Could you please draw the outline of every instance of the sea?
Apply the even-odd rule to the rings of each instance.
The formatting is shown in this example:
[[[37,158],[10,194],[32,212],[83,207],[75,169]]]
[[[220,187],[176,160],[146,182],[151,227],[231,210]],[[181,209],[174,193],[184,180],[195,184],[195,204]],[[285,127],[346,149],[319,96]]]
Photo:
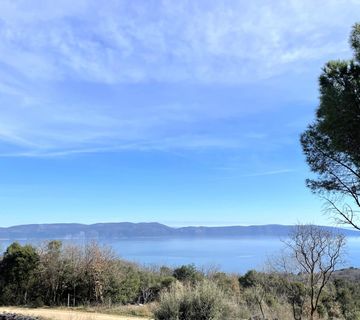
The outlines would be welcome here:
[[[175,267],[187,264],[194,264],[199,268],[205,270],[217,270],[226,272],[243,274],[247,271],[252,269],[261,271],[266,269],[270,263],[280,255],[285,245],[281,239],[273,237],[260,237],[254,238],[241,237],[237,238],[143,238],[112,240],[103,240],[97,241],[101,244],[112,248],[115,253],[121,258],[147,266],[166,266]],[[356,267],[360,268],[360,237],[348,238],[345,250],[345,258],[342,267]],[[11,242],[7,240],[0,240],[0,248],[3,252]],[[28,243],[38,245],[40,241],[19,240],[21,244]],[[80,245],[84,245],[88,241],[94,240],[71,240],[72,245],[75,241]],[[65,243],[70,240],[64,240]]]

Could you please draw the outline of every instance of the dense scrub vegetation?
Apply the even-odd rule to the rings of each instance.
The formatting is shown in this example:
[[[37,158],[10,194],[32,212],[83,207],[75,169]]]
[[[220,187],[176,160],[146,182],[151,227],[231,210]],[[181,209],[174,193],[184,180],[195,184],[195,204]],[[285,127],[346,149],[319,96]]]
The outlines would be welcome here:
[[[309,311],[310,289],[302,275],[291,275],[280,272],[270,272],[264,273],[249,271],[245,275],[227,274],[215,270],[201,271],[190,265],[173,269],[166,267],[147,268],[119,259],[108,249],[93,243],[83,247],[63,245],[58,241],[52,241],[38,248],[31,246],[14,243],[7,248],[0,261],[0,305],[55,306],[88,306],[95,305],[107,307],[125,304],[154,304],[154,315],[157,320],[206,319],[308,319]],[[321,295],[317,308],[316,317],[324,319],[360,319],[360,280],[356,269],[334,273]]]

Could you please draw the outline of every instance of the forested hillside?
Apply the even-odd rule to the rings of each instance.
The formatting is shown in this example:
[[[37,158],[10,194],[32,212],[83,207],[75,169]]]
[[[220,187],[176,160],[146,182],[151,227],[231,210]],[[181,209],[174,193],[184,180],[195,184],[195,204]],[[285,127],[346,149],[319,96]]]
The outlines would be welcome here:
[[[54,239],[112,239],[135,238],[153,238],[170,237],[174,238],[191,237],[287,237],[297,226],[275,225],[237,226],[211,227],[185,227],[177,228],[171,227],[158,223],[133,223],[123,222],[121,223],[101,223],[89,225],[81,224],[40,224],[16,226],[7,228],[0,228],[0,239],[15,240],[22,240],[26,239],[30,240],[39,239],[49,240]],[[337,230],[346,235],[356,237],[360,236],[359,231],[340,228],[326,227],[330,230]]]

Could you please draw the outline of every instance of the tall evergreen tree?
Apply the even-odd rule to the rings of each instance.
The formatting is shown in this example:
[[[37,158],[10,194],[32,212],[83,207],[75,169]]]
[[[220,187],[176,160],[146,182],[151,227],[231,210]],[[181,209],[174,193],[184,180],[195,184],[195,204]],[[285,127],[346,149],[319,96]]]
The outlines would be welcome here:
[[[350,39],[350,44],[355,55],[352,60],[331,61],[326,64],[319,79],[320,93],[320,103],[316,115],[316,119],[301,136],[301,142],[306,158],[311,170],[317,174],[317,179],[307,179],[307,185],[313,192],[321,194],[329,204],[329,208],[338,220],[360,230],[360,217],[358,211],[360,207],[360,24],[354,24]]]

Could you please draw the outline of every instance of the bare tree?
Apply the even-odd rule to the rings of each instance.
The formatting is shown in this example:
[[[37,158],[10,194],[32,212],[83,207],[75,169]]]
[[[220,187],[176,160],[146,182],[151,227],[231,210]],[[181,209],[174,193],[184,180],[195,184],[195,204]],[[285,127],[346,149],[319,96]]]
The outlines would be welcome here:
[[[91,242],[85,246],[85,272],[88,276],[89,284],[92,289],[90,293],[90,300],[93,293],[96,302],[104,303],[104,288],[106,284],[107,276],[111,268],[112,262],[114,259],[115,255],[111,249],[100,245],[95,242]]]
[[[312,225],[298,225],[288,240],[284,242],[290,250],[290,257],[294,262],[295,272],[301,275],[309,289],[310,301],[310,320],[314,319],[314,315],[317,309],[321,295],[331,276],[337,267],[342,263],[343,251],[345,244],[345,238],[343,235],[334,233],[325,228]]]

